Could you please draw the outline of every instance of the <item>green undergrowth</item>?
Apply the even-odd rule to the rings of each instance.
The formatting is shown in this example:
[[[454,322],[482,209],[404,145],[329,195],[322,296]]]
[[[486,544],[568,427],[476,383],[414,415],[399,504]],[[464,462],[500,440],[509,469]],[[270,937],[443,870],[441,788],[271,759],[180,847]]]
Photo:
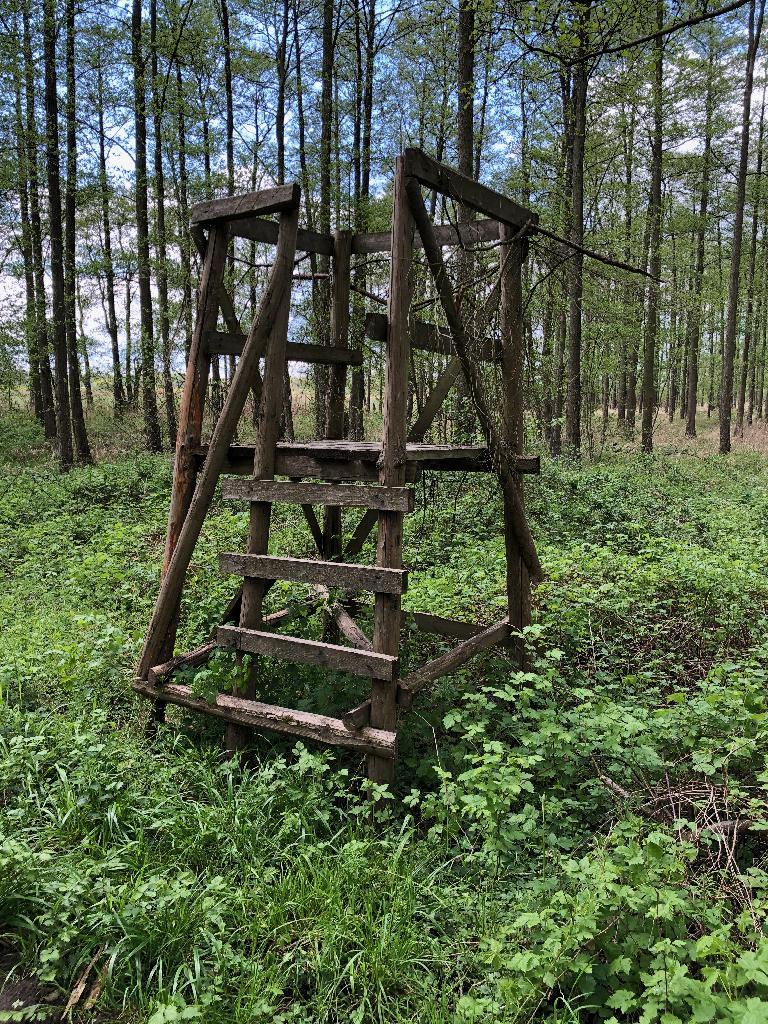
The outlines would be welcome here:
[[[502,650],[487,654],[427,691],[404,723],[396,788],[367,794],[360,757],[272,735],[257,736],[249,768],[221,760],[221,724],[174,710],[156,737],[146,734],[147,708],[127,686],[158,583],[170,483],[168,457],[132,455],[59,476],[33,429],[14,422],[4,441],[0,515],[0,941],[16,965],[11,979],[30,974],[68,994],[90,964],[76,1017],[105,1021],[317,1022],[722,1021],[756,1024],[768,1020],[766,821],[768,620],[768,464],[757,455],[620,457],[582,466],[545,462],[541,477],[527,482],[527,504],[547,578],[537,589],[524,672]],[[504,614],[504,551],[499,498],[488,477],[426,477],[406,532],[406,562],[412,570],[405,608],[491,623]],[[243,550],[246,510],[217,499],[194,557],[178,644],[189,648],[207,637],[237,583],[218,572],[218,552]],[[260,695],[288,706],[342,711],[364,692],[348,678],[263,662],[259,668]],[[276,509],[274,553],[312,554],[308,532],[292,510]],[[234,684],[235,662],[224,653],[186,679],[204,696]],[[297,590],[276,585],[269,606],[294,609],[293,630],[321,637],[323,615],[302,611]],[[405,670],[446,649],[445,641],[419,634],[405,620]],[[47,1019],[43,1004],[0,1010],[0,1021]],[[98,978],[94,1009],[81,1009]]]

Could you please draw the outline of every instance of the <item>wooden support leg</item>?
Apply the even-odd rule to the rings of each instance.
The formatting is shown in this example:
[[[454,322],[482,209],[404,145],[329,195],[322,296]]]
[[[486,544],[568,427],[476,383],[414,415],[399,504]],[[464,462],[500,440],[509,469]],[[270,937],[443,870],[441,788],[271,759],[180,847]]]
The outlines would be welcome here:
[[[334,235],[334,254],[331,305],[331,345],[341,349],[347,349],[349,340],[350,264],[352,232],[348,231],[337,231]],[[330,370],[326,409],[326,421],[325,438],[332,440],[344,438],[344,420],[347,366],[343,362],[332,366]],[[323,552],[326,559],[339,559],[342,553],[342,509],[337,506],[328,506],[324,509],[323,524]]]
[[[397,158],[395,174],[391,254],[387,366],[383,416],[383,435],[379,479],[382,485],[401,486],[405,483],[406,461],[406,433],[409,359],[409,319],[414,222],[405,191],[405,165],[402,157]],[[373,651],[395,656],[399,655],[401,596],[378,593],[375,597]],[[402,568],[402,546],[403,512],[380,512],[377,565],[395,568]],[[397,702],[397,679],[390,682],[374,681],[372,685],[370,721],[372,727],[394,731],[396,726]],[[390,783],[394,780],[395,761],[372,755],[368,759],[368,778],[376,783]]]
[[[254,320],[221,414],[209,446],[206,460],[198,477],[193,497],[160,588],[137,669],[137,675],[145,680],[149,668],[161,661],[160,654],[170,625],[177,610],[188,566],[228,454],[229,446],[236,430],[252,382],[253,370],[257,366],[291,280],[298,218],[298,208],[282,215],[277,249],[272,273],[259,310]]]
[[[212,229],[206,246],[198,289],[196,324],[192,339],[181,401],[177,434],[171,501],[168,522],[162,576],[166,574],[193,497],[197,476],[197,463],[192,452],[201,444],[204,408],[210,362],[205,346],[206,331],[215,329],[218,312],[218,293],[222,282],[227,248],[227,228],[223,226]],[[181,606],[177,600],[161,644],[158,660],[163,661],[172,657]],[[156,722],[164,721],[165,704],[157,700],[154,704],[153,717]]]
[[[263,384],[257,424],[257,433],[254,452],[254,479],[272,479],[275,473],[276,445],[279,437],[290,306],[290,276],[283,289],[279,309],[271,333],[266,358]],[[244,582],[240,618],[240,628],[259,629],[262,621],[262,609],[267,581],[247,577]],[[249,554],[266,554],[268,549],[271,515],[271,503],[254,501],[251,505],[248,543],[247,550]],[[232,722],[228,725],[225,742],[227,751],[233,754],[243,749],[250,741],[251,729],[240,724]],[[234,695],[251,699],[255,696],[257,668],[254,664],[247,684]],[[298,225],[298,211],[289,215],[292,220],[291,228],[294,242]]]
[[[503,392],[502,427],[508,448],[513,455],[521,454],[524,446],[524,351],[522,269],[527,243],[523,240],[514,240],[512,229],[502,223],[500,230],[500,320],[502,351],[501,363]],[[504,499],[505,539],[507,567],[507,589],[510,626],[517,631],[530,624],[530,577],[517,540],[514,513],[509,497],[505,492]],[[521,506],[524,498],[522,478],[518,475],[514,483]],[[522,662],[524,656],[524,646],[519,643],[516,648]]]

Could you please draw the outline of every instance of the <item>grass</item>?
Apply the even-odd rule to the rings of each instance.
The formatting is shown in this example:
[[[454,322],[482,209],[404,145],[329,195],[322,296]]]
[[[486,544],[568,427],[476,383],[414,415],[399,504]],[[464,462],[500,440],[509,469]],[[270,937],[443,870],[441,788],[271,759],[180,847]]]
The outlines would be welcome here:
[[[5,577],[0,606],[0,935],[10,976],[0,997],[0,1022],[54,1018],[82,978],[76,1018],[103,1021],[453,1022],[768,1020],[768,945],[763,935],[768,889],[764,846],[767,755],[768,464],[760,451],[738,450],[726,460],[664,432],[659,455],[640,457],[612,438],[595,463],[544,463],[541,478],[527,482],[528,508],[548,579],[536,592],[530,671],[520,673],[502,652],[489,653],[428,691],[404,725],[397,786],[379,794],[373,821],[359,757],[267,734],[255,738],[253,765],[244,769],[220,757],[221,725],[176,711],[155,739],[144,730],[148,710],[127,687],[157,586],[170,482],[168,458],[137,453],[100,412],[91,424],[100,462],[60,477],[35,426],[19,411],[1,419],[0,550]],[[443,476],[421,487],[406,532],[406,563],[414,569],[407,606],[490,622],[497,618],[505,589],[500,504],[485,481]],[[233,585],[216,570],[217,551],[243,548],[245,512],[216,501],[192,565],[179,643],[192,646],[210,630]],[[264,695],[296,707],[348,708],[362,691],[346,678],[265,663],[259,680]],[[277,510],[274,552],[311,553],[310,540],[288,510]],[[191,680],[200,690],[232,683],[234,663],[224,654]],[[442,651],[440,642],[409,634],[404,647],[406,666]],[[321,624],[311,617],[302,627],[312,636]],[[283,587],[273,607],[295,595]]]

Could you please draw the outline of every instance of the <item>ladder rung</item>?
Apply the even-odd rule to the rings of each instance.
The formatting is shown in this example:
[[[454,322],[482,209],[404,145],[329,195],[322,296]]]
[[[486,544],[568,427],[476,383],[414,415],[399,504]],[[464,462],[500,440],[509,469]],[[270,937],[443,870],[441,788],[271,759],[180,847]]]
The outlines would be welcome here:
[[[177,705],[255,729],[266,729],[300,736],[319,742],[354,749],[392,759],[396,753],[397,737],[395,732],[366,727],[353,732],[348,729],[341,720],[323,715],[281,707],[224,694],[217,694],[213,705],[203,698],[193,696],[190,686],[174,684],[159,687],[138,678],[132,684],[134,690],[152,699]]]
[[[195,204],[190,211],[190,221],[191,225],[215,223],[257,214],[265,214],[277,212],[296,207],[299,203],[300,189],[296,183],[289,185],[283,185],[257,192],[253,192],[237,196],[211,200]]]
[[[290,362],[355,365],[363,365],[363,352],[353,349],[306,343],[288,342],[286,348],[286,358]],[[215,331],[208,331],[206,337],[206,351],[211,355],[230,355],[239,356],[242,352],[246,338],[245,334]]]
[[[407,570],[329,561],[249,554],[221,553],[219,557],[221,570],[226,573],[252,578],[288,581],[337,587],[353,590],[363,590],[378,593],[403,594],[407,591]]]
[[[414,498],[412,489],[404,487],[366,486],[287,481],[259,480],[253,479],[227,479],[222,482],[222,492],[224,499],[260,502],[279,502],[328,506],[359,507],[383,511],[413,512]]]
[[[220,647],[244,652],[276,657],[293,662],[309,664],[368,678],[390,681],[396,678],[398,659],[393,656],[327,643],[267,632],[230,626],[221,626],[217,632],[217,642]]]

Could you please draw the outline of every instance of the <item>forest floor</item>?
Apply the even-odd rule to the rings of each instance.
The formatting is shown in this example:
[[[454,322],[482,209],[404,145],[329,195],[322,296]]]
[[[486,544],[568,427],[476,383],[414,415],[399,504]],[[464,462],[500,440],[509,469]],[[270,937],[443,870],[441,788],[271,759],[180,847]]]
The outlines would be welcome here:
[[[690,443],[658,417],[658,454],[643,458],[610,435],[596,459],[579,465],[543,459],[541,477],[525,482],[531,522],[548,579],[536,591],[531,670],[521,673],[503,652],[488,653],[428,691],[405,721],[396,789],[379,795],[373,824],[358,757],[266,734],[256,738],[254,764],[245,771],[220,756],[221,725],[175,710],[157,738],[146,736],[147,707],[128,686],[157,586],[170,486],[170,458],[136,452],[136,423],[116,431],[105,416],[90,421],[98,463],[61,477],[34,423],[20,411],[0,416],[0,961],[9,976],[0,995],[0,1022],[58,1019],[69,998],[75,1019],[134,1022],[366,1022],[627,1021],[768,1021],[767,853],[768,723],[768,431],[758,424],[728,459],[712,454],[714,421],[701,420],[701,439]],[[504,554],[499,501],[485,478],[426,478],[407,526],[406,562],[413,570],[406,606],[491,623],[503,608]],[[216,502],[190,572],[180,644],[191,646],[209,634],[234,585],[217,570],[217,552],[243,549],[245,510]],[[264,663],[259,685],[267,699],[309,709],[351,706],[363,688],[348,680]],[[310,555],[310,541],[289,511],[276,512],[274,551]],[[223,654],[191,680],[200,693],[232,685],[235,665]],[[440,652],[440,643],[406,638],[405,664]],[[294,594],[274,587],[275,608]]]

